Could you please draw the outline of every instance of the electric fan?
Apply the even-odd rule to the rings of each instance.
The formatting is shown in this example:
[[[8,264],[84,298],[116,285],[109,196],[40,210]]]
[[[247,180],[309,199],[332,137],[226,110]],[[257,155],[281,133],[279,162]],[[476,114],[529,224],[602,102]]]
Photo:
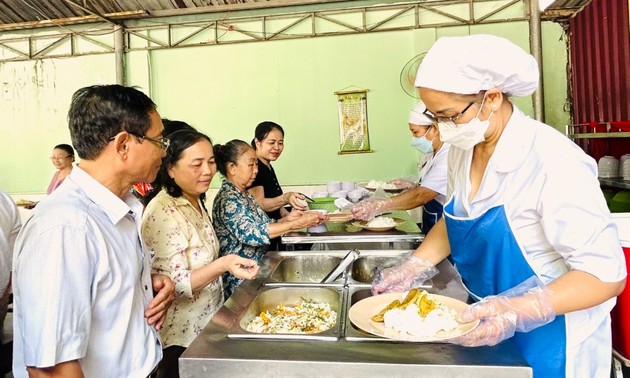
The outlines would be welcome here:
[[[426,54],[426,52],[419,54],[415,56],[406,63],[402,69],[400,75],[400,84],[405,93],[410,96],[414,98],[419,99],[419,97],[417,89],[414,85],[415,80],[417,71],[422,60]]]

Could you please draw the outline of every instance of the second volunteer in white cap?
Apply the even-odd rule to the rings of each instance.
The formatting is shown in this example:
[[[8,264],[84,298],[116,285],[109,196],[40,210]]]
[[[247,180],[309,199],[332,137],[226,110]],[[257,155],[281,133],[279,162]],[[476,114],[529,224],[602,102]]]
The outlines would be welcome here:
[[[415,183],[409,190],[387,199],[375,199],[371,198],[360,202],[352,210],[354,218],[367,220],[385,212],[396,210],[409,210],[422,206],[422,231],[426,234],[441,217],[447,188],[447,160],[449,145],[440,141],[438,129],[434,121],[424,114],[426,108],[423,102],[418,102],[411,111],[409,117],[409,129],[412,135],[411,146],[422,153],[419,183]]]
[[[405,291],[421,276],[450,254],[475,303],[462,313],[461,321],[481,320],[477,328],[452,342],[468,346],[493,345],[509,338],[533,369],[534,377],[610,377],[611,341],[611,325],[609,313],[625,284],[626,273],[624,259],[617,232],[599,185],[595,161],[561,133],[549,126],[527,117],[510,100],[510,96],[528,96],[536,90],[539,80],[538,65],[533,57],[508,40],[490,35],[440,38],[427,53],[416,76],[416,85],[428,110],[424,113],[438,124],[442,140],[451,144],[448,160],[449,186],[443,217],[430,232],[411,258],[402,265],[384,271],[373,283],[373,292]]]

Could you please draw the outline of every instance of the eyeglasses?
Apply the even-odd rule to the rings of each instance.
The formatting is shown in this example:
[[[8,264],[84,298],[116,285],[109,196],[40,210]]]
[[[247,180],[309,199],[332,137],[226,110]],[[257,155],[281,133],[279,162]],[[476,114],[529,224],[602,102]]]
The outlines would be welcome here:
[[[58,156],[52,156],[48,158],[52,161],[59,160],[61,160],[66,159],[71,157],[73,155],[68,155],[66,156],[62,156],[64,157]]]
[[[433,114],[427,109],[424,110],[423,114],[430,118],[436,122],[440,122],[444,123],[449,122],[454,122],[462,116],[475,102],[473,101],[468,104],[463,110],[454,116],[448,117],[435,116],[434,114]]]
[[[154,143],[155,144],[160,148],[165,151],[167,150],[170,145],[170,140],[167,138],[161,137],[163,138],[153,138],[142,135],[140,135],[133,133],[130,132],[128,133],[142,139],[147,140]]]
[[[148,141],[153,143],[161,149],[161,150],[166,151],[170,145],[170,140],[167,138],[161,137],[163,138],[153,138],[142,135],[136,134],[137,133],[127,132],[130,134],[134,136]],[[110,138],[110,142],[111,141],[115,139],[115,137]]]

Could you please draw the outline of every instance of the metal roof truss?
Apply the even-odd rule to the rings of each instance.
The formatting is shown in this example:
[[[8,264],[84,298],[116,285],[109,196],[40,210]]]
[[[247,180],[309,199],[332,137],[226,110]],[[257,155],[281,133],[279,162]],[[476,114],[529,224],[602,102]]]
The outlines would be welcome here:
[[[525,0],[445,0],[432,2],[422,1],[392,5],[377,5],[346,9],[241,17],[234,13],[230,17],[208,14],[206,20],[198,20],[204,16],[198,15],[194,21],[168,22],[168,18],[122,23],[125,51],[147,50],[269,41],[402,30],[483,24],[529,20]],[[115,51],[114,30],[118,25],[107,22],[85,24],[47,29],[27,36],[14,35],[7,38],[0,38],[0,62],[76,56],[111,53]]]

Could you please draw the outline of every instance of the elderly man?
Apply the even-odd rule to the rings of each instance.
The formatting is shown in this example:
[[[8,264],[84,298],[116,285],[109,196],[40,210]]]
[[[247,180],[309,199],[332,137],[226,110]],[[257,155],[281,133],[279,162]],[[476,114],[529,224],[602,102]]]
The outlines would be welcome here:
[[[420,182],[409,185],[409,190],[387,199],[366,199],[355,206],[352,211],[355,218],[364,220],[368,220],[379,214],[394,210],[409,210],[423,205],[422,218],[422,231],[426,234],[441,217],[447,189],[447,158],[450,145],[441,141],[439,135],[439,131],[434,121],[424,114],[426,108],[423,102],[418,102],[410,112],[408,123],[412,138],[411,146],[423,154],[420,161]],[[392,181],[399,186],[410,183],[401,180]]]
[[[72,142],[81,160],[68,177],[64,185],[40,202],[32,216],[19,234],[14,253],[14,352],[13,373],[15,377],[31,376],[104,377],[147,377],[162,357],[161,346],[156,330],[160,328],[168,307],[173,299],[174,284],[165,276],[151,275],[151,256],[143,249],[139,235],[142,206],[129,190],[134,183],[154,181],[169,141],[162,138],[163,126],[155,105],[146,95],[136,89],[115,85],[80,88],[73,96],[68,118]]]

